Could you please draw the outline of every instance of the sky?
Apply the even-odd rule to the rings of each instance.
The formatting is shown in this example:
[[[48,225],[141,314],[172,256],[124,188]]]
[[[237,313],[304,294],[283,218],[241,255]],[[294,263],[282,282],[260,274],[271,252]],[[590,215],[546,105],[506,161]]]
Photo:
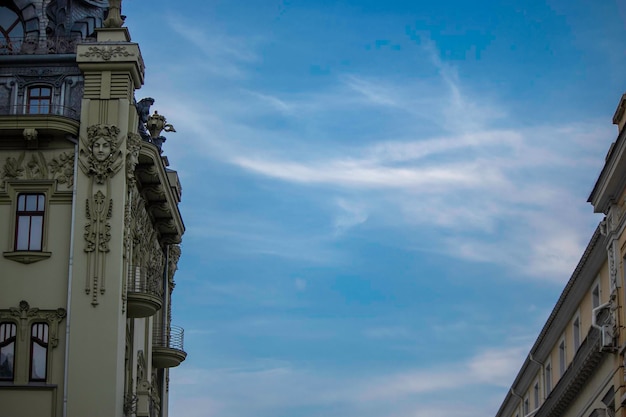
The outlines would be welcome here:
[[[473,417],[494,415],[601,218],[586,201],[617,131],[611,120],[626,83],[626,3],[621,0],[479,1],[182,0],[178,2],[125,0],[122,7],[133,40],[139,43],[147,67],[145,85],[135,96],[155,98],[154,106],[177,130],[167,134],[164,152],[181,178],[184,198],[180,206],[186,227],[173,298],[173,324],[184,327],[187,359],[170,373],[170,417]]]

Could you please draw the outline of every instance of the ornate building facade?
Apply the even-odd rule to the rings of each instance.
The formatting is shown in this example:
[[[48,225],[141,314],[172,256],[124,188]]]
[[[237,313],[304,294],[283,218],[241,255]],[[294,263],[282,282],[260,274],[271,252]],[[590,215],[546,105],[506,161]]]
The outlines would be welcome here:
[[[626,416],[626,374],[624,370],[626,359],[626,314],[625,309],[626,261],[626,96],[623,95],[612,120],[618,127],[618,136],[609,148],[603,168],[588,199],[596,212],[606,214],[590,240],[584,253],[520,370],[497,413],[497,417],[599,417]]]
[[[171,297],[184,227],[178,207],[182,188],[162,149],[163,133],[175,131],[162,115],[149,113],[155,99],[135,100],[135,91],[143,85],[145,67],[138,44],[132,42],[121,15],[121,0],[0,0],[0,253],[0,417],[167,416],[169,369],[185,360],[182,329],[172,325]]]

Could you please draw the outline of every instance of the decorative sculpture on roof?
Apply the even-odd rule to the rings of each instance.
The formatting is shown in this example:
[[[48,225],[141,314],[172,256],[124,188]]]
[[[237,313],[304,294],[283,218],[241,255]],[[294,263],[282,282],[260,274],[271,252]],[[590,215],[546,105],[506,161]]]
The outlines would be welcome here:
[[[161,131],[170,132],[177,132],[172,124],[168,124],[165,117],[159,114],[156,110],[153,115],[149,117],[146,125],[151,137],[151,142],[156,145],[160,152],[162,153],[162,145],[166,140],[165,136],[161,136]]]
[[[150,97],[147,97],[142,99],[138,102],[135,105],[139,118],[138,127],[138,131],[143,140],[147,142],[151,142],[151,138],[150,134],[147,130],[146,126],[150,113],[150,106],[154,104],[154,99]]]
[[[109,28],[121,28],[124,21],[124,16],[121,15],[121,0],[109,0],[109,9],[107,17],[103,23],[104,27]]]

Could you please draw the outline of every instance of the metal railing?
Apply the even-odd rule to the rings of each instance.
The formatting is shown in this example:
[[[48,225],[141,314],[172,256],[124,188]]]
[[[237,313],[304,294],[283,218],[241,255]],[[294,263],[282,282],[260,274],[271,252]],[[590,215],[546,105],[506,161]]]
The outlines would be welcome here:
[[[19,105],[15,106],[5,105],[0,105],[0,115],[24,115],[31,116],[54,115],[66,117],[75,120],[80,120],[80,110],[73,107],[53,104],[49,104],[45,106],[40,106],[37,108],[33,108],[26,105]]]
[[[153,346],[157,347],[161,347],[179,350],[184,352],[184,329],[178,326],[171,325],[169,331],[169,332],[154,328],[153,331]]]
[[[144,267],[130,265],[128,273],[128,293],[137,293],[152,294],[161,297],[163,294],[162,282],[160,273]]]
[[[21,37],[12,37],[8,39],[0,36],[0,55],[31,55],[54,54],[76,54],[76,46],[80,43],[92,43],[97,41],[93,38],[67,37],[59,36],[51,38]]]

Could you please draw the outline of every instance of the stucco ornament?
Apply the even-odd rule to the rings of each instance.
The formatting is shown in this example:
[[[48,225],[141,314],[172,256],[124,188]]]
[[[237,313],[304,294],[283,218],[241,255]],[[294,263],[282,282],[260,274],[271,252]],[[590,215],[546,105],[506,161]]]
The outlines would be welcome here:
[[[2,174],[2,178],[15,179],[19,178],[19,177],[23,176],[24,170],[22,164],[24,157],[24,152],[19,158],[11,157],[7,157],[3,170]]]
[[[103,26],[107,28],[120,28],[124,22],[124,18],[121,14],[121,6],[122,0],[109,0],[109,7],[108,14],[107,18],[103,21]]]
[[[11,307],[8,309],[0,309],[0,321],[11,318],[19,320],[20,335],[20,339],[25,342],[27,341],[30,327],[33,323],[40,322],[46,322],[49,326],[49,346],[56,347],[59,341],[58,334],[58,325],[66,316],[66,310],[63,308],[58,308],[55,310],[47,310],[31,307],[27,301],[23,300],[19,302],[19,307]]]
[[[53,177],[61,184],[67,184],[68,188],[73,186],[74,177],[74,153],[68,153],[64,152],[55,157],[54,156],[48,164]]]
[[[128,184],[136,184],[135,172],[135,168],[138,162],[139,154],[142,144],[142,139],[140,135],[135,133],[128,133],[127,141],[126,145],[127,149],[126,172]]]
[[[87,130],[87,138],[82,139],[83,145],[81,148],[79,158],[79,164],[83,172],[87,175],[93,177],[96,183],[100,184],[104,184],[106,180],[116,174],[120,169],[123,163],[122,152],[120,148],[119,128],[113,125],[98,124],[89,126]]]

